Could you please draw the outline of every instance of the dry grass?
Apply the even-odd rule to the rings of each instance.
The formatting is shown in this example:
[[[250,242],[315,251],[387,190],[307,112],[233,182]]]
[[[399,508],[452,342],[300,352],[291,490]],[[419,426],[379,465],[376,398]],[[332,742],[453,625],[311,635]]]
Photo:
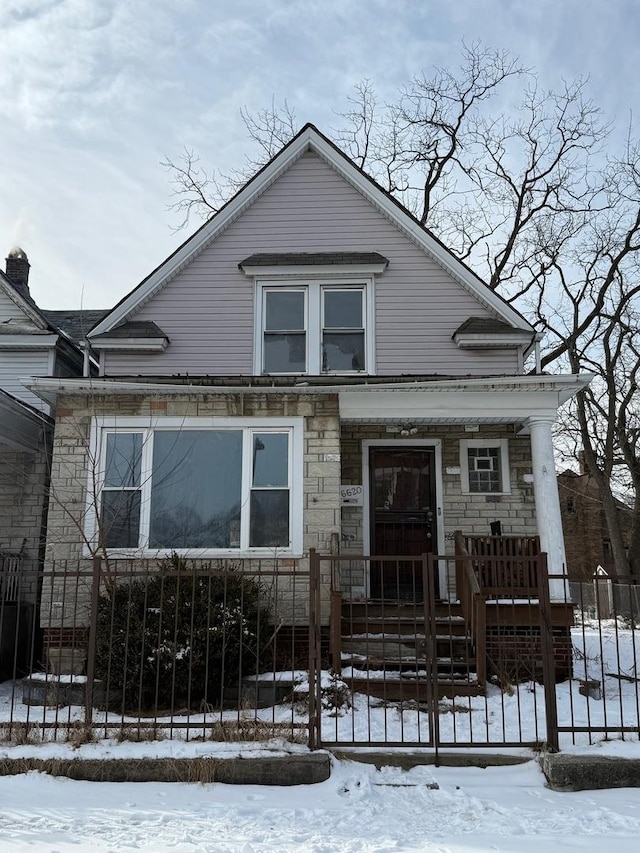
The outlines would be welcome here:
[[[95,731],[91,725],[79,721],[74,723],[69,723],[66,734],[66,742],[76,749],[85,744],[95,742],[96,738]]]
[[[115,738],[118,743],[129,742],[137,743],[144,742],[165,741],[166,737],[166,732],[161,728],[156,726],[140,727],[127,727],[123,726],[118,731]]]
[[[38,723],[31,723],[14,721],[0,724],[0,742],[12,745],[27,745],[39,743],[42,739],[42,732]]]
[[[298,743],[306,743],[307,739],[306,728],[294,733],[290,724],[267,723],[257,719],[241,719],[226,721],[219,721],[209,725],[208,740],[216,742],[264,742],[285,735],[289,742]]]

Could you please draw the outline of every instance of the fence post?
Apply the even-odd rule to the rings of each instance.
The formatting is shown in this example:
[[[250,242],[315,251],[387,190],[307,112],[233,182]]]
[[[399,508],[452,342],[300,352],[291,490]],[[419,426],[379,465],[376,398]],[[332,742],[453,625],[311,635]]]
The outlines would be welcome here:
[[[93,721],[93,710],[96,642],[101,573],[101,559],[99,555],[94,555],[92,563],[91,608],[87,657],[87,678],[85,696],[85,725],[91,725]]]
[[[437,564],[432,553],[423,553],[421,559],[422,563],[425,627],[425,649],[427,660],[426,670],[427,674],[427,700],[430,735],[430,740],[434,750],[434,758],[435,766],[439,766],[439,743],[440,739],[438,702],[439,698],[438,687],[437,638],[435,588],[435,572]]]
[[[317,685],[320,663],[318,656],[318,625],[319,615],[317,611],[319,586],[319,561],[316,549],[310,547],[309,554],[309,670],[308,678],[309,690],[308,707],[309,719],[308,740],[310,749],[317,749],[319,745],[317,691]]]
[[[552,752],[559,752],[559,741],[556,692],[555,663],[555,658],[551,616],[551,607],[546,553],[540,553],[539,558],[539,570],[538,574],[540,611],[541,643],[546,720],[547,740],[547,748]]]

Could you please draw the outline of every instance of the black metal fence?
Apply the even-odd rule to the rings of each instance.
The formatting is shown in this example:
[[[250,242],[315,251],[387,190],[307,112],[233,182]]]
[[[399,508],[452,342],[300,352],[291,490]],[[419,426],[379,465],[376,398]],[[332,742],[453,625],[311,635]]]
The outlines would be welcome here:
[[[39,622],[33,633],[41,633],[41,644],[31,642],[27,674],[14,664],[24,653],[20,632],[14,633],[12,647],[3,649],[4,684],[0,685],[0,740],[114,737],[133,739],[169,738],[231,740],[253,740],[277,736],[307,742],[309,572],[295,560],[218,561],[207,564],[173,558],[165,561],[105,562],[97,558],[80,564],[71,562],[48,565],[40,575],[41,598]],[[10,604],[0,601],[0,623],[9,624]]]
[[[277,737],[322,746],[417,746],[435,750],[464,747],[544,746],[561,749],[609,738],[638,738],[640,731],[640,589],[627,581],[573,585],[565,575],[546,578],[544,559],[538,565],[538,589],[486,592],[472,563],[460,555],[409,557],[324,556],[311,553],[309,561],[288,560],[216,561],[87,561],[50,564],[35,576],[12,577],[12,595],[0,599],[0,741],[169,738],[247,741]],[[411,599],[392,595],[394,573],[410,570],[416,586]],[[388,580],[381,597],[373,598],[366,586],[373,560]],[[39,591],[39,609],[33,609],[33,588]]]

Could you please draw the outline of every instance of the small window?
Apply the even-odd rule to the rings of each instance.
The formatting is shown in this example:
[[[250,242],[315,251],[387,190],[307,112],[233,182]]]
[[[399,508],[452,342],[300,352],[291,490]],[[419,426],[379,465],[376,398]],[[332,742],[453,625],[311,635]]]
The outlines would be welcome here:
[[[499,494],[510,493],[510,484],[508,466],[508,443],[506,439],[488,439],[484,440],[464,440],[460,442],[460,452],[462,487],[463,493],[474,494]]]

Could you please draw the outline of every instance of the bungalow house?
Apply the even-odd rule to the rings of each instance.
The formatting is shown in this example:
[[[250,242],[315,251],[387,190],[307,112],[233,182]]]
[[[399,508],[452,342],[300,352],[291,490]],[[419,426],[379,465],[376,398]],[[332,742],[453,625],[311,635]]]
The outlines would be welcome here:
[[[457,530],[459,545],[479,552],[472,538],[499,532],[487,545],[510,541],[513,556],[546,552],[551,574],[563,572],[565,560],[552,439],[557,409],[589,380],[580,376],[543,374],[535,370],[536,333],[533,327],[312,125],[307,125],[214,216],[112,309],[87,335],[99,359],[99,376],[34,378],[29,389],[57,406],[52,477],[47,539],[47,560],[81,562],[98,548],[113,562],[177,554],[199,560],[275,560],[305,565],[314,552],[346,560],[350,569],[335,573],[323,562],[320,621],[326,632],[347,602],[459,600],[464,579],[452,560]],[[43,626],[51,642],[59,642],[74,615],[50,589]],[[303,630],[309,612],[287,612],[284,601],[280,617]],[[560,612],[566,599],[562,579],[549,585]],[[429,563],[433,574],[425,591],[422,554],[442,555]]]
[[[33,627],[39,592],[37,579],[43,556],[53,429],[53,405],[23,386],[22,380],[30,375],[57,377],[83,376],[83,351],[34,303],[29,290],[29,261],[23,249],[15,248],[10,251],[6,261],[6,271],[0,270],[0,677],[12,671],[15,662],[20,670],[26,668],[34,634]]]

